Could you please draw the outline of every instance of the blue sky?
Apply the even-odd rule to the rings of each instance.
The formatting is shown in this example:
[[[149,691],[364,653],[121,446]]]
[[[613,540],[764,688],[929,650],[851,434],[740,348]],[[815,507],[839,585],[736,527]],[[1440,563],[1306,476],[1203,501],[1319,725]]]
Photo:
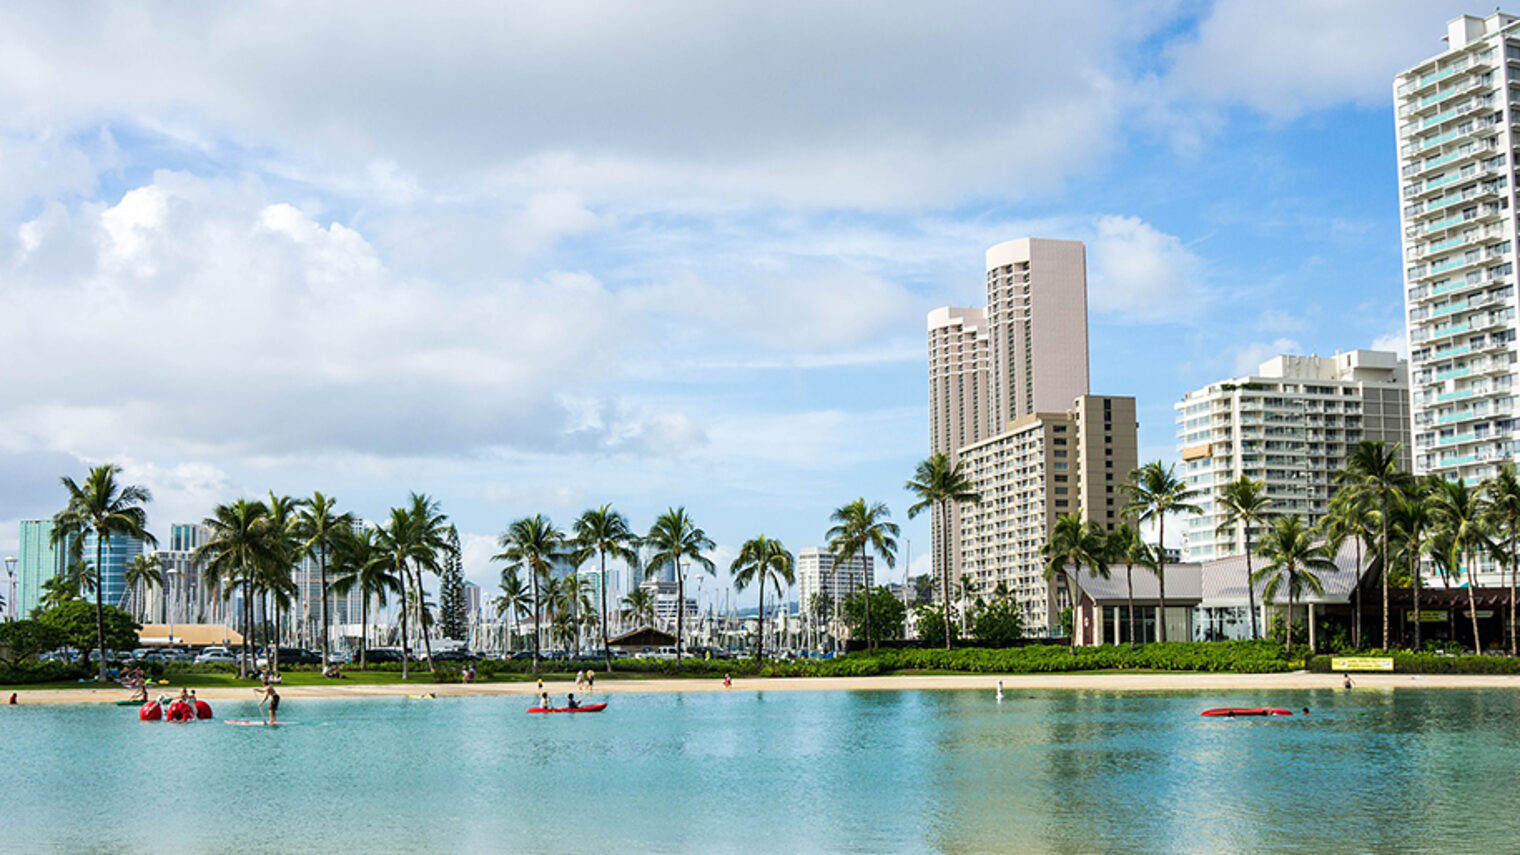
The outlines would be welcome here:
[[[684,504],[717,542],[724,566],[742,541],[763,531],[796,548],[820,543],[830,509],[862,495],[906,516],[903,482],[926,450],[924,314],[938,305],[983,303],[983,251],[994,242],[1032,235],[1089,243],[1092,389],[1139,397],[1143,458],[1173,458],[1172,403],[1187,391],[1280,353],[1402,345],[1391,76],[1439,49],[1446,19],[1472,9],[1452,2],[1081,2],[1070,4],[742,3],[367,4],[363,6],[108,4],[83,14],[42,4],[0,10],[0,551],[16,550],[16,520],[51,515],[60,500],[57,478],[109,459],[155,490],[154,528],[202,516],[237,495],[325,492],[372,519],[416,489],[436,496],[464,533],[470,577],[491,584],[491,539],[515,517],[543,511],[565,526],[585,507],[612,501],[642,530],[667,505]],[[927,567],[927,525],[902,519],[918,570]]]

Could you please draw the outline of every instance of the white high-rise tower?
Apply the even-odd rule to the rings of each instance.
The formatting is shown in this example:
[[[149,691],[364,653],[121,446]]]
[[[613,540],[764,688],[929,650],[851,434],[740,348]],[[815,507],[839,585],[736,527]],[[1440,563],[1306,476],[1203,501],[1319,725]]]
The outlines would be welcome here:
[[[1520,457],[1516,434],[1516,206],[1514,179],[1520,106],[1520,18],[1497,13],[1485,18],[1464,15],[1448,23],[1447,49],[1398,75],[1394,83],[1405,272],[1405,303],[1409,338],[1414,470],[1473,482],[1493,474],[1500,462]]]

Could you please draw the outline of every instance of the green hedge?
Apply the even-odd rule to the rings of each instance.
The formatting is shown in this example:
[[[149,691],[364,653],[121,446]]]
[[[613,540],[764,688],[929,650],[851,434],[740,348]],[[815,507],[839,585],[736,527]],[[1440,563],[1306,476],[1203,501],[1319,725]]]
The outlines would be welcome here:
[[[16,666],[0,668],[0,684],[5,686],[71,681],[88,678],[94,675],[94,670],[71,663],[50,661],[21,664]]]
[[[1362,655],[1381,656],[1391,656],[1394,660],[1394,672],[1416,674],[1520,674],[1520,659],[1503,656],[1478,656],[1472,655],[1450,656],[1428,653],[1395,652],[1391,654],[1372,652]],[[1307,669],[1316,673],[1333,673],[1331,656],[1318,656],[1308,660]]]
[[[1256,673],[1294,671],[1294,664],[1283,657],[1281,648],[1271,641],[1191,642],[1155,643],[1131,649],[1127,646],[1078,647],[1074,656],[1066,646],[1038,645],[1008,649],[907,650],[879,651],[876,655],[886,670],[927,670],[984,673],[1045,673],[1100,670],[1142,670]]]

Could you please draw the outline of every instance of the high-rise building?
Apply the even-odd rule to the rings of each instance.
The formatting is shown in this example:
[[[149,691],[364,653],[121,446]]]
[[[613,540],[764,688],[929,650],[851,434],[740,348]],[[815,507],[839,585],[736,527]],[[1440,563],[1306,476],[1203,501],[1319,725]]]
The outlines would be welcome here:
[[[1014,430],[1015,423],[1027,430],[1027,420],[1039,414],[1066,412],[1074,400],[1089,393],[1085,250],[1081,242],[1026,238],[998,244],[986,250],[987,310],[947,307],[934,310],[928,316],[931,453],[944,452],[955,461],[966,449]],[[948,532],[942,531],[938,513],[931,515],[937,597],[941,587],[938,580],[948,574],[953,586],[960,577],[966,550],[960,539],[966,530],[962,508],[952,508]],[[939,566],[948,555],[949,567]]]
[[[1001,432],[1010,422],[1041,411],[1060,411],[1089,391],[1085,256],[1084,244],[1074,241],[1025,238],[992,246],[986,253],[991,412],[990,431]]]
[[[139,538],[118,534],[109,534],[102,545],[99,556],[100,564],[97,578],[100,585],[102,601],[107,605],[122,606],[127,591],[125,582],[126,568],[129,562],[144,551],[144,542]],[[82,556],[85,566],[93,572],[96,568],[97,554],[97,535],[92,531],[87,531],[84,537]]]
[[[1448,22],[1446,49],[1399,74],[1394,82],[1410,372],[1415,471],[1476,482],[1496,472],[1500,462],[1517,458],[1516,389],[1517,376],[1515,243],[1517,210],[1513,177],[1520,103],[1520,18],[1496,13],[1485,18],[1464,15]]]
[[[794,573],[798,594],[799,609],[806,614],[811,609],[814,596],[821,593],[827,595],[832,603],[836,603],[866,587],[875,587],[873,556],[859,555],[852,557],[850,561],[837,567],[833,556],[827,549],[816,547],[806,547],[795,552]]]
[[[210,530],[201,524],[172,524],[167,548],[156,551],[165,582],[161,588],[149,592],[146,613],[150,621],[173,624],[212,622],[221,617],[221,603],[202,573],[204,563],[195,552],[210,539]]]
[[[1243,475],[1265,484],[1269,515],[1297,514],[1313,525],[1324,516],[1336,487],[1334,479],[1359,441],[1370,440],[1401,445],[1399,465],[1407,471],[1410,465],[1409,436],[1408,364],[1392,352],[1357,350],[1330,357],[1278,356],[1262,364],[1257,374],[1214,383],[1186,394],[1176,405],[1181,474],[1190,489],[1196,490],[1203,513],[1182,515],[1185,561],[1204,561],[1244,552],[1244,530],[1239,526],[1220,532],[1224,517],[1216,498],[1225,485]],[[1252,541],[1259,544],[1262,531],[1253,528]]]
[[[54,525],[53,520],[23,520],[20,524],[20,546],[17,571],[16,614],[17,618],[26,618],[39,605],[43,583],[57,575],[62,571],[68,550],[65,545],[54,546],[51,541]]]
[[[988,595],[1002,583],[1022,611],[1027,633],[1047,636],[1060,627],[1059,612],[1069,604],[1060,580],[1047,581],[1042,551],[1060,515],[1071,514],[1111,530],[1119,521],[1126,500],[1120,488],[1138,464],[1136,406],[1134,397],[1082,395],[1061,411],[1035,413],[1013,421],[1004,432],[962,449],[961,459],[982,500],[964,508],[961,525],[962,573],[974,595]]]

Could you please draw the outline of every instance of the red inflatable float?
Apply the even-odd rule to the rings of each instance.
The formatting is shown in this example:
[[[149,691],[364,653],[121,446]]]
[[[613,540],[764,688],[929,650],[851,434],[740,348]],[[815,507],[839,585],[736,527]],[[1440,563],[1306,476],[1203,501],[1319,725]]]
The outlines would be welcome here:
[[[165,717],[166,720],[172,722],[187,722],[195,720],[196,716],[195,708],[185,701],[175,701],[169,705]]]
[[[141,721],[156,721],[161,720],[163,711],[160,705],[155,701],[149,701],[140,708],[139,716]]]
[[[209,719],[213,718],[212,710],[207,702],[197,699],[194,703],[195,712],[198,719]]]

